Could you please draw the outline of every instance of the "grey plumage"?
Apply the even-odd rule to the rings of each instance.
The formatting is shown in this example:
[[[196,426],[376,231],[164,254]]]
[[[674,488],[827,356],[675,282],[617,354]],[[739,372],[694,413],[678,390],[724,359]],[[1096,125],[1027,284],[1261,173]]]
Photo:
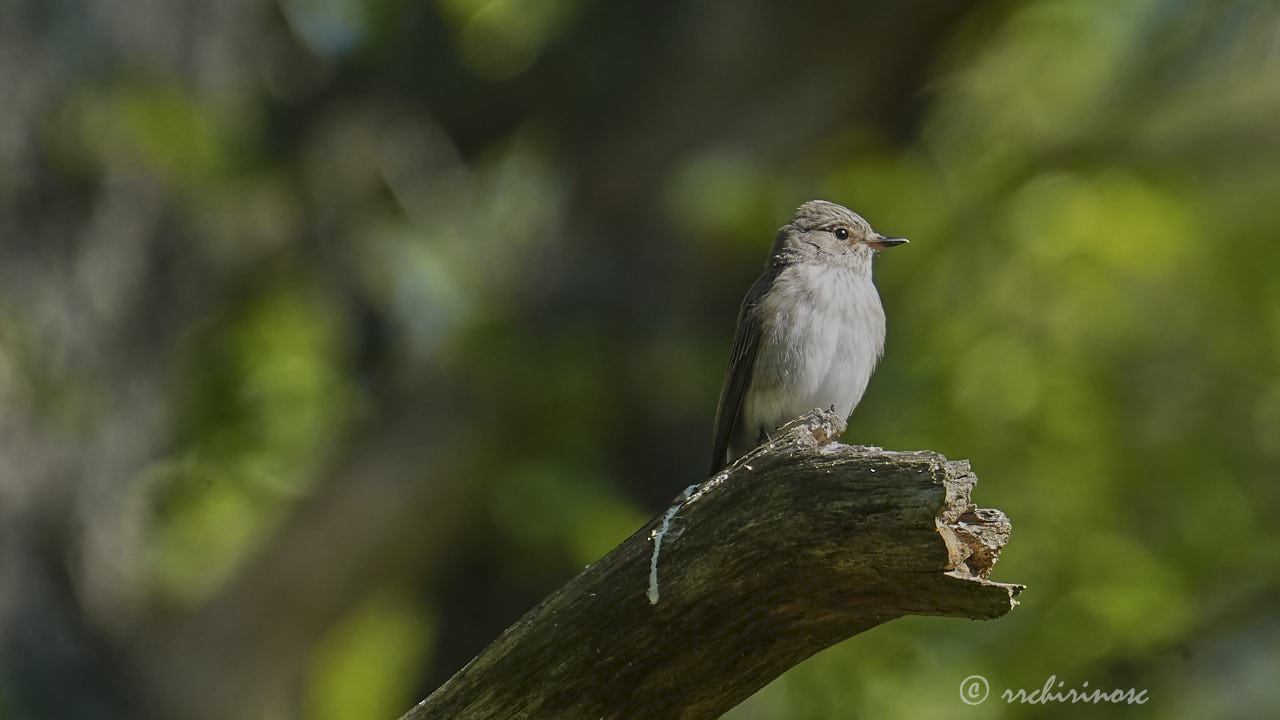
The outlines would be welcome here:
[[[778,231],[765,271],[752,286],[743,302],[716,417],[713,444],[712,474],[760,444],[777,427],[815,408],[829,408],[847,418],[862,397],[884,345],[885,319],[880,299],[872,281],[872,259],[878,250],[908,241],[877,234],[863,218],[838,204],[817,200],[801,204],[792,220]]]

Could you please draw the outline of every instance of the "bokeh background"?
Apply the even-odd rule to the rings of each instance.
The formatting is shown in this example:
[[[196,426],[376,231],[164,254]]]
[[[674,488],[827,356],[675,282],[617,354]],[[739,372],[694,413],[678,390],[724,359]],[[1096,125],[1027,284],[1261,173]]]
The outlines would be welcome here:
[[[1070,717],[1078,707],[1005,705],[1002,688],[1039,689],[1051,674],[1071,687],[1148,689],[1149,704],[1090,709],[1117,718],[1280,715],[1280,549],[1274,517],[1280,494],[1280,4],[1271,0],[1118,0],[823,2],[511,0],[8,0],[0,5],[0,688],[0,718],[398,718],[534,604],[637,528],[707,467],[712,418],[739,300],[761,267],[775,231],[806,198],[838,200],[913,244],[881,256],[876,273],[891,325],[886,356],[844,440],[971,459],[981,480],[974,499],[1009,513],[1015,532],[994,577],[1028,585],[1021,608],[997,622],[900,619],[811,658],[729,713],[730,718]],[[959,681],[975,673],[989,678],[993,696],[977,708],[960,702]]]

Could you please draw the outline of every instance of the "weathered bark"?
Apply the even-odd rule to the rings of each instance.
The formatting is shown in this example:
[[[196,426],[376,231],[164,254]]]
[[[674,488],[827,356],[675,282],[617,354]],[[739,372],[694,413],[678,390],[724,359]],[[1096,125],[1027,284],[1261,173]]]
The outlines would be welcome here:
[[[783,428],[778,438],[699,486],[690,489],[677,503],[534,608],[402,720],[433,718],[715,718],[790,667],[823,648],[896,617],[913,614],[989,619],[1008,613],[1022,587],[986,581],[1011,528],[1001,511],[974,508],[969,495],[976,480],[966,461],[949,461],[933,451],[895,452],[834,444],[844,425],[836,416],[818,411]],[[655,537],[661,535],[655,589],[650,586]]]

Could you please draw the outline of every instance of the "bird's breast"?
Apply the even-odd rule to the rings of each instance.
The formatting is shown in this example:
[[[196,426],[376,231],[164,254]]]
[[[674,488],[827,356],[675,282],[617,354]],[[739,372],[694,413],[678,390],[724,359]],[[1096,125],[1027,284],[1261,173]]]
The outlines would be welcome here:
[[[869,274],[838,267],[799,265],[783,271],[757,307],[762,331],[753,379],[744,409],[748,420],[772,428],[816,407],[831,408],[846,418],[862,396],[884,346],[885,320],[881,303]]]

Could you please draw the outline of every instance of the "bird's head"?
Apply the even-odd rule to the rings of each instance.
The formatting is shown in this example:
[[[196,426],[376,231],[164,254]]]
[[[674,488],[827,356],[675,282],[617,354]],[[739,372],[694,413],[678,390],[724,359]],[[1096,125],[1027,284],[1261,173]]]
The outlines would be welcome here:
[[[823,200],[812,200],[801,205],[790,222],[780,229],[774,247],[774,256],[785,262],[829,262],[870,269],[870,262],[876,251],[907,243],[907,238],[888,237],[876,232],[865,219],[844,206]]]

